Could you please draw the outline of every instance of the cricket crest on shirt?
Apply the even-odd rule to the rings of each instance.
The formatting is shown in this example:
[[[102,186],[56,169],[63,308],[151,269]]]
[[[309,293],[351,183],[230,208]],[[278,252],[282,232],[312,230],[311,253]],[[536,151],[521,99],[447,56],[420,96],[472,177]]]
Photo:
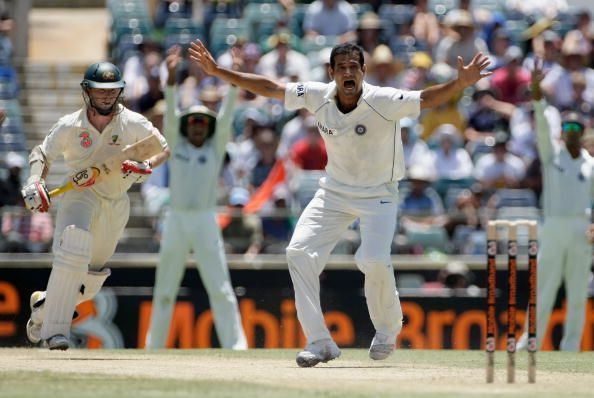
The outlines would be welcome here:
[[[93,142],[90,136],[90,134],[87,130],[83,130],[79,135],[81,148],[82,147],[85,148],[89,148],[92,144]]]
[[[355,128],[355,133],[358,135],[364,135],[367,131],[367,127],[361,124],[357,124]]]

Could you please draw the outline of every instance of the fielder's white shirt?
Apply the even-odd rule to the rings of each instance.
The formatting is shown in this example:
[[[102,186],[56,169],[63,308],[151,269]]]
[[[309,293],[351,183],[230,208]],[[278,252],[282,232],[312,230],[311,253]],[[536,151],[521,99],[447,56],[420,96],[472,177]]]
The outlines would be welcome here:
[[[90,123],[87,117],[87,110],[86,106],[76,112],[63,116],[52,128],[41,145],[41,149],[45,156],[49,166],[58,156],[63,155],[65,163],[68,168],[68,175],[99,163],[120,152],[126,146],[137,142],[151,134],[157,135],[166,147],[165,139],[145,117],[118,104],[122,109],[113,118],[101,133]],[[98,183],[89,188],[102,197],[110,199],[117,199],[127,192],[135,179],[124,179],[119,169],[105,175]]]
[[[170,192],[171,207],[175,210],[212,210],[216,205],[217,186],[227,144],[231,134],[231,127],[238,88],[231,85],[222,105],[217,121],[214,135],[206,140],[201,147],[197,147],[190,143],[179,131],[179,118],[176,112],[176,106],[177,90],[171,86],[167,86],[165,91],[166,109],[164,133],[171,149],[171,156],[169,160]]]
[[[420,112],[420,91],[405,91],[387,87],[378,87],[363,82],[363,91],[356,108],[345,115],[338,108],[336,102],[336,86],[334,82],[327,83],[309,82],[305,83],[287,83],[285,95],[285,107],[290,110],[305,108],[315,115],[319,132],[325,141],[328,158],[326,169],[328,176],[321,179],[319,184],[325,188],[357,197],[370,197],[396,193],[397,181],[403,178],[405,174],[404,156],[400,132],[399,120],[405,117],[417,117]]]
[[[543,183],[543,210],[545,218],[549,216],[556,217],[571,217],[575,216],[590,217],[592,199],[594,195],[594,175],[593,171],[594,161],[585,149],[581,149],[581,154],[577,159],[572,158],[563,142],[551,139],[550,127],[544,113],[547,103],[543,100],[538,102],[533,101],[535,113],[538,149],[542,165]]]

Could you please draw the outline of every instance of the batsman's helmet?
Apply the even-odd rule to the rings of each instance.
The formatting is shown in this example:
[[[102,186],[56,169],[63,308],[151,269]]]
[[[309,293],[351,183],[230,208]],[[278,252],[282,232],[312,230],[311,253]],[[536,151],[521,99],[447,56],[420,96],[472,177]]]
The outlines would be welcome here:
[[[192,117],[198,117],[207,119],[209,124],[209,131],[207,137],[208,139],[214,135],[216,124],[216,120],[217,116],[215,112],[212,111],[204,106],[200,105],[190,106],[185,112],[183,112],[179,115],[180,119],[180,132],[182,135],[187,137],[187,130],[188,120]]]
[[[122,75],[118,67],[108,62],[100,62],[92,64],[88,67],[84,75],[81,85],[84,89],[92,88],[103,89],[124,88],[125,84],[124,80],[122,79]]]

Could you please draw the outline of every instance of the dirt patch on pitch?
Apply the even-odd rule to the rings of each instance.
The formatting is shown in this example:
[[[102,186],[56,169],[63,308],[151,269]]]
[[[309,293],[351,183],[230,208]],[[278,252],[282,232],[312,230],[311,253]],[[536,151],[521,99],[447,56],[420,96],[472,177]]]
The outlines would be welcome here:
[[[124,351],[78,350],[62,352],[34,349],[2,349],[0,353],[0,373],[6,371],[30,371],[125,376],[137,378],[224,381],[241,382],[302,389],[306,386],[312,386],[319,391],[338,391],[367,393],[393,391],[401,393],[436,392],[474,396],[485,394],[517,395],[524,393],[549,396],[558,392],[561,396],[570,392],[574,397],[581,395],[587,396],[594,386],[594,375],[580,373],[538,372],[537,385],[526,384],[526,371],[518,371],[516,385],[506,385],[503,371],[499,372],[495,385],[484,384],[484,369],[480,367],[474,368],[438,366],[429,364],[399,363],[397,354],[387,362],[375,362],[353,358],[347,350],[339,360],[307,369],[298,368],[293,359],[293,354],[281,353],[277,359],[271,354],[251,356],[244,354],[239,357],[223,352],[206,355],[191,355],[172,352],[158,354],[139,352],[128,354]]]

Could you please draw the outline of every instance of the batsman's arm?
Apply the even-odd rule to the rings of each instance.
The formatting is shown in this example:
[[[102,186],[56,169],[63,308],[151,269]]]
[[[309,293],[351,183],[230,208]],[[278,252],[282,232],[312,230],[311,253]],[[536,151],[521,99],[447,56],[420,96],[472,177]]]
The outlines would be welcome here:
[[[213,76],[258,95],[277,99],[284,102],[285,94],[285,84],[257,74],[239,72],[220,67],[200,40],[197,40],[191,43],[191,47],[189,48],[190,60],[202,69],[207,74]]]
[[[168,143],[166,143],[161,152],[152,156],[148,159],[149,165],[150,163],[151,168],[154,168],[159,166],[165,162],[170,156],[170,151]],[[162,134],[156,129],[153,132],[153,134],[160,135]]]
[[[37,145],[31,152],[29,158],[30,171],[30,175],[27,181],[27,185],[45,178],[49,172],[50,165],[40,145]]]

